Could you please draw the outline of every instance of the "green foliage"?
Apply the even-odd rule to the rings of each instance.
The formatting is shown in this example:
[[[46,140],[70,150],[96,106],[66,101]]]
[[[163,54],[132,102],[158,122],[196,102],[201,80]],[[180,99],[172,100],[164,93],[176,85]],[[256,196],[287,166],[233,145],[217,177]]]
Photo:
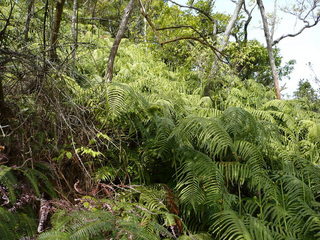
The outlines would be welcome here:
[[[36,225],[36,221],[32,215],[32,217],[30,216],[31,212],[32,211],[30,211],[26,213],[12,213],[1,207],[0,208],[0,235],[2,239],[19,239],[23,237],[33,236],[35,233]]]
[[[314,89],[308,80],[303,79],[299,81],[298,89],[294,93],[295,98],[300,99],[298,100],[303,101],[305,108],[310,110],[319,112],[319,89]]]
[[[219,68],[213,75],[212,68],[213,52],[197,42],[187,40],[160,47],[156,34],[149,28],[144,32],[144,22],[138,12],[134,12],[126,37],[122,42],[116,59],[113,82],[105,83],[103,79],[108,55],[125,1],[78,1],[85,5],[79,11],[79,43],[76,63],[69,66],[69,36],[70,28],[68,15],[72,13],[70,1],[66,4],[58,50],[61,62],[43,64],[44,53],[38,49],[43,43],[42,35],[43,3],[36,1],[32,32],[27,43],[20,41],[25,13],[25,1],[16,1],[19,7],[14,12],[15,28],[10,24],[7,34],[7,48],[16,51],[23,48],[26,54],[17,53],[11,57],[3,80],[6,98],[14,113],[7,120],[10,129],[3,139],[9,150],[0,153],[0,183],[11,202],[0,207],[0,238],[13,239],[36,236],[36,213],[39,208],[37,203],[30,203],[15,212],[9,211],[25,192],[16,186],[23,183],[38,203],[39,198],[53,199],[52,217],[45,221],[46,230],[37,237],[43,239],[167,239],[195,240],[218,239],[224,240],[319,239],[320,179],[320,125],[318,108],[309,101],[319,98],[307,83],[302,82],[295,100],[274,100],[273,90],[269,88],[270,76],[266,49],[256,41],[230,43],[226,51],[230,65],[219,64]],[[219,33],[225,29],[229,16],[218,13],[212,14],[213,5],[207,1],[189,1],[209,14],[217,23],[210,22],[201,15],[192,11],[183,11],[163,1],[144,1],[148,13],[158,28],[181,24],[194,26],[214,47],[217,40],[212,32],[216,26]],[[160,29],[163,42],[181,36],[196,36],[194,28]],[[292,63],[280,68],[281,58],[276,49],[277,64],[284,78],[291,71]],[[3,15],[8,16],[10,5],[6,2],[0,4]],[[115,22],[89,20],[94,14],[110,19]],[[241,37],[241,20],[232,34]],[[73,202],[63,206],[61,198]]]
[[[240,43],[236,42],[229,44],[226,50],[226,54],[227,54],[231,64],[236,70],[239,77],[243,80],[252,79],[267,86],[271,86],[273,81],[271,70],[269,65],[269,61],[267,49],[259,42],[256,40],[252,40],[244,43]],[[280,79],[284,78],[289,76],[293,69],[295,62],[294,60],[289,61],[282,67],[281,57],[278,49],[274,50],[275,57],[275,61],[279,75]]]
[[[15,202],[17,198],[16,196],[17,194],[18,183],[18,179],[26,184],[29,184],[29,187],[33,190],[37,197],[41,196],[40,192],[42,193],[46,192],[49,196],[53,197],[57,196],[50,180],[42,171],[43,169],[39,170],[25,167],[26,168],[12,168],[4,166],[0,166],[0,184],[7,189],[9,195],[10,201]],[[46,169],[46,167],[43,168]]]
[[[88,197],[82,198],[82,204],[86,209],[69,212],[62,210],[58,211],[53,215],[52,219],[53,229],[40,235],[39,239],[103,239],[107,238],[126,239],[160,239],[160,237],[172,237],[171,233],[164,226],[171,226],[173,216],[168,211],[162,200],[165,192],[154,189],[141,187],[136,189],[127,189],[126,191],[117,193],[119,194],[116,201],[108,199],[96,199]],[[163,222],[164,227],[159,223]],[[159,218],[163,221],[158,222]]]

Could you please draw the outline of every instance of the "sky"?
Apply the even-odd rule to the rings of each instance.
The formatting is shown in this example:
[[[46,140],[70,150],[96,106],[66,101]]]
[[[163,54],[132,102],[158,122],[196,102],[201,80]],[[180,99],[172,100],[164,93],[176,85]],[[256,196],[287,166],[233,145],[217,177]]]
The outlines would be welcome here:
[[[279,47],[284,62],[288,61],[292,59],[296,60],[294,71],[290,74],[291,79],[282,80],[280,84],[287,88],[281,93],[287,97],[291,96],[297,88],[300,79],[308,79],[316,89],[320,88],[319,84],[313,81],[315,74],[320,79],[320,22],[317,26],[307,29],[299,35],[293,38],[288,38],[281,40],[277,47]],[[294,17],[284,13],[278,9],[277,13],[279,20],[275,32],[274,38],[276,39],[281,36],[288,33],[294,33],[301,28],[301,26]],[[249,39],[256,39],[265,44],[264,32],[263,34],[261,19],[259,11],[257,7],[254,12],[252,22],[248,32]],[[216,10],[223,13],[232,14],[235,4],[228,0],[216,0]],[[272,13],[274,8],[274,0],[265,0],[264,2],[265,8],[267,13]],[[278,0],[279,7],[294,3],[294,0]],[[310,62],[312,65],[313,71],[308,67]]]

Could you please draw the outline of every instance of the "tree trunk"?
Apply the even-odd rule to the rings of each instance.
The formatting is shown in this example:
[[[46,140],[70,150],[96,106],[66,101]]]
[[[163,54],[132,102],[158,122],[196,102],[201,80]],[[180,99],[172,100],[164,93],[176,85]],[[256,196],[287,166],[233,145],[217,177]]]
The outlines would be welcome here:
[[[3,72],[1,68],[3,68],[3,65],[0,69],[0,118],[1,120],[4,116],[5,112],[4,113],[5,109],[5,102],[4,98],[3,83]]]
[[[269,55],[269,61],[271,66],[272,74],[274,82],[274,86],[277,100],[278,99],[281,99],[281,96],[279,82],[279,76],[276,67],[275,60],[272,47],[272,41],[268,24],[265,9],[262,0],[257,0],[258,7],[259,7],[262,19],[265,37],[266,38],[268,55]]]
[[[72,24],[72,29],[71,27],[73,41],[72,52],[72,56],[73,64],[75,64],[76,56],[77,45],[78,35],[78,4],[78,0],[74,0],[73,3],[73,7]]]
[[[46,29],[48,14],[49,0],[46,0],[44,8],[44,13],[43,30],[43,57],[43,72],[45,73],[47,69],[47,65],[46,58],[47,54],[46,52],[47,48]]]
[[[219,49],[220,51],[224,50],[224,49],[226,46],[228,44],[231,33],[232,30],[234,26],[239,15],[241,9],[244,3],[244,0],[239,0],[237,4],[233,14],[230,20],[229,21],[225,31],[223,35],[223,39],[221,43],[221,45]]]
[[[5,71],[6,65],[9,61],[9,57],[4,55],[3,53],[3,57],[0,58],[0,125],[6,122],[7,118],[11,112],[11,110],[7,103],[5,102],[4,85]],[[1,52],[0,50],[0,54],[1,56]],[[4,48],[3,49],[4,51]]]
[[[50,46],[49,56],[51,61],[57,61],[58,59],[57,53],[56,52],[58,37],[61,21],[65,0],[57,0],[56,3],[55,11],[55,15],[53,21],[53,26],[51,31]]]
[[[147,21],[145,17],[143,17],[143,31],[142,29],[143,32],[142,33],[144,40],[145,43],[147,43]]]
[[[213,60],[209,74],[210,76],[214,76],[217,72],[218,66],[218,62],[221,56],[221,52],[224,50],[228,43],[232,30],[233,29],[237,19],[239,17],[240,11],[244,3],[244,0],[239,0],[237,3],[232,16],[228,23],[228,24],[225,31],[224,31],[222,40],[218,49],[219,50],[216,54],[216,58]]]
[[[7,28],[10,24],[10,22],[13,12],[15,6],[15,2],[10,2],[11,6],[9,14],[2,29],[0,29],[0,120],[3,121],[5,120],[7,114],[9,109],[7,107],[5,101],[5,97],[3,87],[3,82],[5,70],[5,66],[8,61],[8,57],[4,55],[1,54],[1,50],[7,49],[6,48],[6,32]]]
[[[107,82],[111,82],[113,77],[113,68],[116,55],[121,41],[125,32],[130,16],[131,13],[134,7],[134,0],[130,0],[130,1],[126,7],[120,24],[119,29],[116,36],[112,47],[110,53],[108,60],[105,77],[104,77]]]
[[[25,41],[28,41],[28,37],[30,25],[31,19],[33,15],[33,8],[35,0],[28,0],[27,13],[25,25],[23,33],[24,33],[24,37]]]

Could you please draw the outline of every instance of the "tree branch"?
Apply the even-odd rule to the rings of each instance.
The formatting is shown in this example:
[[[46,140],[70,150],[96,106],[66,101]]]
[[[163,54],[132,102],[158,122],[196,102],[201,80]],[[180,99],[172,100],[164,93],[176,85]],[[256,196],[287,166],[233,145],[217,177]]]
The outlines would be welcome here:
[[[244,10],[248,16],[248,17],[244,25],[244,42],[247,42],[248,36],[248,27],[252,19],[252,13],[255,8],[257,5],[256,3],[249,12],[249,10],[247,9],[245,1],[243,5],[244,9]]]
[[[182,8],[187,8],[195,10],[203,15],[207,18],[213,23],[215,24],[215,20],[206,12],[201,9],[198,8],[193,6],[183,5],[180,4],[172,0],[167,0],[170,2]]]
[[[163,45],[183,40],[191,40],[196,41],[204,45],[205,46],[209,47],[213,52],[219,59],[221,62],[228,63],[227,61],[221,58],[221,56],[223,56],[225,57],[221,51],[220,51],[205,40],[200,39],[196,37],[190,36],[181,36],[183,37],[178,37],[173,39],[161,42],[160,44]]]
[[[200,31],[199,31],[194,27],[190,25],[178,25],[176,26],[172,26],[160,28],[156,28],[157,31],[169,30],[176,29],[185,28],[189,28],[191,29],[198,34],[201,38],[205,39],[205,38],[201,33]]]
[[[218,49],[221,51],[225,48],[229,40],[230,35],[233,28],[239,15],[241,9],[245,1],[243,0],[239,0],[237,4],[233,14],[229,22],[223,35],[223,39],[221,45],[222,46]]]
[[[10,2],[10,10],[8,18],[5,19],[6,22],[3,28],[0,32],[0,42],[4,39],[5,33],[6,30],[10,23],[10,20],[12,16],[13,10],[15,6],[15,2],[11,1]]]
[[[320,17],[319,15],[311,25],[310,24],[309,22],[301,28],[298,32],[284,35],[280,37],[272,42],[272,46],[276,45],[277,44],[283,39],[287,38],[288,37],[295,37],[301,34],[305,29],[314,27],[315,26],[319,23],[320,19]]]
[[[157,38],[157,39],[160,43],[161,40],[159,39],[161,39],[159,33],[158,34],[157,29],[149,17],[149,16],[146,11],[141,0],[139,0],[140,10],[141,13],[144,17],[148,23],[155,34]]]

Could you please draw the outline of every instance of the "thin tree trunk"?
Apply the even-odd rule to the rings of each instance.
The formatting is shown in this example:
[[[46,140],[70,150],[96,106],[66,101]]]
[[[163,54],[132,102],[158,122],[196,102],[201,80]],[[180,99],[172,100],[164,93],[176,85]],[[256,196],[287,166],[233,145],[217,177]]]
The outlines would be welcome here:
[[[24,31],[23,34],[24,32],[24,37],[25,41],[28,41],[28,37],[30,25],[31,19],[33,15],[33,8],[35,0],[28,0],[27,13],[25,25]]]
[[[3,116],[4,118],[5,111],[4,113],[5,109],[5,102],[4,98],[3,83],[3,72],[1,68],[5,67],[3,66],[1,66],[0,71],[0,120]]]
[[[43,57],[42,55],[43,59],[43,72],[45,73],[47,68],[46,57],[47,56],[46,51],[47,47],[46,44],[47,46],[46,37],[46,28],[48,15],[49,1],[50,0],[46,0],[44,8],[44,14],[43,31]]]
[[[257,0],[258,7],[259,7],[262,19],[265,37],[266,38],[268,55],[269,55],[269,60],[271,68],[273,78],[274,82],[274,86],[277,100],[278,99],[281,99],[281,96],[279,82],[279,76],[276,67],[275,60],[272,47],[272,41],[268,24],[265,9],[262,0]]]
[[[8,57],[4,55],[2,56],[0,52],[0,120],[4,120],[5,119],[9,109],[6,105],[5,101],[5,97],[4,93],[3,84],[5,70],[5,66],[8,60]],[[14,8],[15,6],[15,2],[11,1],[10,4],[11,6],[9,14],[2,29],[0,29],[0,50],[2,50],[6,49],[6,40],[5,42],[6,36],[6,32],[7,28],[10,24],[11,16],[12,18]]]
[[[62,16],[65,0],[57,0],[56,3],[55,11],[55,15],[53,21],[53,25],[51,33],[50,44],[50,50],[49,52],[51,61],[57,61],[58,59],[58,57],[56,51],[58,38],[59,32]]]
[[[116,36],[112,47],[110,53],[108,60],[105,77],[104,77],[107,82],[111,82],[113,77],[113,68],[116,55],[121,41],[125,32],[131,13],[134,7],[134,0],[130,0],[130,1],[126,7],[120,24],[119,29]]]
[[[94,19],[96,14],[96,8],[98,0],[92,0],[93,4],[92,8],[90,9],[91,11],[91,15],[92,19]],[[92,32],[94,28],[94,24],[92,24],[91,26],[91,30]],[[110,27],[110,24],[109,25]]]
[[[215,54],[217,54],[217,57],[213,60],[209,74],[210,76],[214,76],[216,74],[218,67],[218,62],[220,58],[221,54],[221,53],[225,48],[227,45],[229,41],[230,36],[235,24],[238,17],[239,17],[240,11],[244,3],[244,0],[239,0],[237,3],[232,16],[228,23],[228,24],[225,31],[224,31],[222,40],[218,49],[219,51]]]
[[[221,43],[221,45],[219,49],[221,52],[225,48],[229,41],[230,36],[240,12],[241,9],[244,3],[244,0],[239,0],[237,4],[233,14],[230,20],[229,21],[225,31],[223,35],[223,39]]]
[[[72,24],[72,29],[71,27],[73,41],[72,52],[73,65],[74,63],[75,65],[76,57],[76,53],[78,42],[77,44],[78,36],[78,4],[78,0],[74,0],[73,3],[73,7]]]
[[[277,7],[278,5],[277,0],[275,0],[274,3],[274,10],[272,18],[270,33],[271,37],[271,41],[273,42],[275,29],[277,20]]]
[[[1,48],[0,49],[0,124],[6,122],[8,116],[11,111],[11,110],[8,105],[5,101],[4,85],[5,73],[6,66],[9,61],[10,57],[10,55],[8,56],[5,55],[5,52],[1,53]],[[1,42],[0,41],[0,45],[2,48],[2,50],[5,50],[6,48],[5,46],[1,46]]]
[[[144,42],[147,43],[147,22],[146,18],[143,17],[143,35],[142,33],[144,40]]]
[[[141,0],[137,0],[139,1],[140,9],[141,14],[143,15],[147,23],[148,23],[152,30],[154,32],[157,39],[157,41],[161,43],[162,42],[161,39],[159,32],[158,32],[156,27],[152,21],[151,20],[147,13],[145,8]]]

